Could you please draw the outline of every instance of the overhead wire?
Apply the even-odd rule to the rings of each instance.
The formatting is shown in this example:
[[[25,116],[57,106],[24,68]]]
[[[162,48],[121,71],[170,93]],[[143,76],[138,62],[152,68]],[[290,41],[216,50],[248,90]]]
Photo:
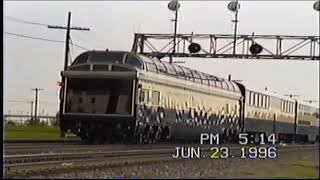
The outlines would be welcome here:
[[[33,25],[46,26],[46,27],[50,25],[47,24],[34,22],[28,21],[22,19],[9,16],[3,16],[5,17],[9,20],[10,20],[22,23],[29,24]]]
[[[61,43],[65,43],[65,41],[57,40],[48,39],[44,38],[31,36],[27,35],[20,34],[8,32],[4,32],[4,33],[9,35],[21,37],[26,38],[37,40],[39,40],[51,42]],[[73,45],[75,46],[82,49],[89,50],[89,49],[79,45],[75,44]]]

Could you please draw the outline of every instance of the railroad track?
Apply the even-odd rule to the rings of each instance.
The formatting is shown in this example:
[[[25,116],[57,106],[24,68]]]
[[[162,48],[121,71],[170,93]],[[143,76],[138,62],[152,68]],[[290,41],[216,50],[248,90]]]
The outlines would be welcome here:
[[[30,175],[38,175],[52,173],[57,173],[70,172],[70,170],[75,169],[79,170],[83,169],[107,167],[123,166],[124,165],[145,163],[156,162],[171,161],[174,159],[170,156],[175,152],[175,148],[164,148],[162,149],[119,150],[111,150],[103,152],[87,152],[65,153],[34,154],[12,155],[5,155],[4,159],[5,177],[9,178],[12,177],[27,177]],[[283,153],[291,151],[310,151],[315,149],[319,149],[319,145],[288,145],[286,146],[276,146],[279,153]],[[239,149],[241,146],[230,146],[229,149],[232,150]],[[202,148],[204,152],[208,152],[211,147],[207,146]],[[236,158],[240,158],[240,153],[233,157]]]
[[[145,149],[174,148],[175,144],[168,144],[164,143],[158,144],[145,144],[141,145],[137,144],[132,144],[128,145],[122,144],[109,144],[93,145],[89,145],[79,142],[77,143],[17,143],[19,144],[13,143],[9,143],[4,145],[4,151],[6,155],[31,154],[41,154],[46,153],[44,154],[55,153],[64,153],[91,152],[98,152],[115,150],[132,149]],[[192,144],[189,146],[196,146],[196,144]]]

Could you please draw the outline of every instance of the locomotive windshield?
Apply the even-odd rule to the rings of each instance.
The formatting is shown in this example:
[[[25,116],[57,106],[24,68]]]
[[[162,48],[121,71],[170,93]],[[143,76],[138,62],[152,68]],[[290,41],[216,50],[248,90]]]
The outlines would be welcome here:
[[[102,114],[131,114],[132,110],[132,105],[133,83],[132,79],[97,79],[69,78],[67,84],[66,113],[79,113]]]

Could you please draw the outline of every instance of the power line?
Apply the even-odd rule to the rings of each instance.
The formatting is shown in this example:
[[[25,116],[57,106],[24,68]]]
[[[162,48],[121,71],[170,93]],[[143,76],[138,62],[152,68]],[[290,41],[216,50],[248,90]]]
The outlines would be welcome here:
[[[7,16],[5,16],[7,19],[18,22],[22,23],[35,25],[44,26],[48,27],[50,25],[46,24],[40,23],[28,21],[21,19],[13,17]]]
[[[15,100],[11,99],[9,100],[5,100],[6,102],[15,103],[29,103],[34,100]],[[44,103],[51,104],[55,104],[59,102],[57,101],[52,101],[42,100],[40,101],[39,99],[39,102]]]
[[[45,41],[52,42],[61,43],[65,43],[65,41],[55,40],[43,38],[31,36],[20,34],[13,33],[9,32],[5,32],[5,34],[16,36],[21,37],[28,38],[32,39]],[[89,49],[79,45],[75,44],[73,45],[75,46],[82,49],[89,50]]]
[[[7,34],[20,37],[28,38],[38,40],[47,41],[51,42],[64,43],[64,41],[57,40],[53,40],[44,38],[36,37],[26,35],[13,33],[9,32],[5,32],[5,34]]]

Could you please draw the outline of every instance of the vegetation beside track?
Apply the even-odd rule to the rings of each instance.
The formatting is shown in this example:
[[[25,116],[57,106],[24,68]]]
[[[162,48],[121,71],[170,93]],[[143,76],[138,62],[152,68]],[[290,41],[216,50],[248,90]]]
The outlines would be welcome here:
[[[289,165],[286,170],[280,173],[277,173],[273,175],[273,178],[279,179],[298,178],[317,178],[317,169],[319,169],[319,166],[314,164],[312,164],[309,162],[300,162],[300,163]]]
[[[16,124],[6,124],[5,127],[5,140],[58,140],[63,138],[60,138],[60,129],[57,127],[51,126],[44,124],[23,125]]]

